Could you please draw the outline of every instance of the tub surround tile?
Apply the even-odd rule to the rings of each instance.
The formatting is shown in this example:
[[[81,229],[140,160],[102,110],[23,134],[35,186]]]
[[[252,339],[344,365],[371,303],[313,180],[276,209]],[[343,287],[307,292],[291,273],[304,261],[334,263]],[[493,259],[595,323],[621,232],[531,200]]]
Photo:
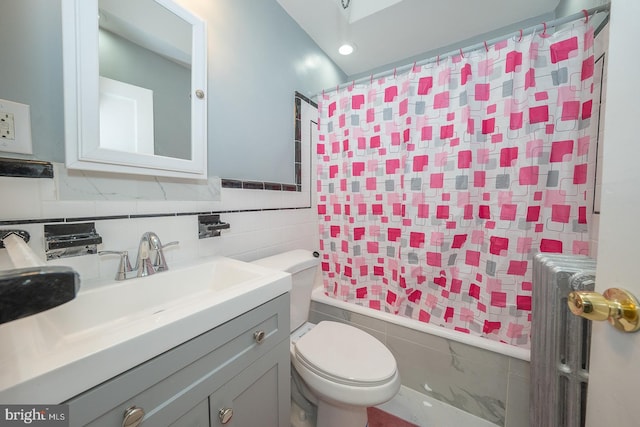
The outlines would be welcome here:
[[[322,321],[330,321],[342,323],[347,324],[351,323],[347,320],[342,318],[329,315],[325,313],[311,311],[309,317],[309,322],[316,324]]]
[[[310,311],[309,321],[316,324],[322,321],[330,321],[342,323],[350,325],[364,331],[373,336],[381,342],[386,345],[386,336],[383,332],[360,325],[354,323],[347,319],[340,317],[336,317],[320,312]]]
[[[331,306],[313,301],[311,303],[311,311],[319,315],[326,315],[344,322],[350,322],[351,317],[354,313],[350,311],[341,309],[337,307]]]
[[[417,330],[393,324],[388,324],[388,332],[391,336],[423,346],[437,351],[444,352],[449,351],[449,341],[444,338],[418,331]]]
[[[529,427],[529,411],[530,389],[530,364],[529,362],[511,358],[509,366],[507,397],[507,409],[505,427]]]
[[[386,336],[387,334],[387,322],[380,319],[378,319],[358,313],[351,313],[351,317],[350,319],[352,323],[377,331]]]
[[[415,423],[416,425],[430,427],[459,427],[463,426],[476,427],[496,427],[497,425],[472,415],[437,399],[411,389],[403,385],[400,390],[397,396],[390,401],[376,407],[406,420]]]
[[[466,412],[480,417],[490,422],[501,426],[505,426],[505,401],[500,400],[493,397],[480,394],[472,393],[467,390],[461,389],[455,390],[451,389],[449,394],[445,395],[437,393],[431,394],[437,399],[447,403],[452,406],[462,409]]]
[[[448,341],[449,345],[449,350],[453,357],[471,360],[477,363],[481,363],[489,367],[493,367],[506,373],[508,370],[510,358],[504,355],[500,354],[462,343],[453,341]]]
[[[462,357],[453,351],[442,352],[391,336],[387,336],[387,344],[397,359],[403,384],[417,391],[423,392],[430,396],[477,416],[499,425],[504,425],[506,401],[507,381],[507,373],[508,365],[506,359],[502,365],[494,363],[485,363]]]
[[[508,385],[506,418],[505,423],[505,427],[529,427],[529,394],[530,384],[529,380],[515,375],[510,375]]]
[[[512,358],[509,361],[509,375],[514,375],[519,377],[523,379],[530,380],[530,362]]]

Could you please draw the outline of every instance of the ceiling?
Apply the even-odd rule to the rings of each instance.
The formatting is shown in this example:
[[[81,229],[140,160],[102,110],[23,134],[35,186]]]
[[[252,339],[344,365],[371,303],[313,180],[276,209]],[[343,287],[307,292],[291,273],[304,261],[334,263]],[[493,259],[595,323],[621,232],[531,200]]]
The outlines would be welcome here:
[[[560,0],[323,0],[277,0],[282,7],[349,77],[364,73],[445,47],[541,16],[553,16]],[[347,56],[338,54],[338,47],[347,41],[356,45],[354,54]],[[348,6],[345,10],[343,4]]]

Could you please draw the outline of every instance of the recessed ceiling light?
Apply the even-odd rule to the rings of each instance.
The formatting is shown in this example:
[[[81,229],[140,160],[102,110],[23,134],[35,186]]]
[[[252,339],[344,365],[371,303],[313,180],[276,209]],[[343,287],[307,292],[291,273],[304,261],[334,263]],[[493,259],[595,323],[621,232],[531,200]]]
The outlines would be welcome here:
[[[343,44],[343,45],[339,47],[338,52],[343,55],[349,55],[354,52],[355,49],[353,45],[351,44]]]

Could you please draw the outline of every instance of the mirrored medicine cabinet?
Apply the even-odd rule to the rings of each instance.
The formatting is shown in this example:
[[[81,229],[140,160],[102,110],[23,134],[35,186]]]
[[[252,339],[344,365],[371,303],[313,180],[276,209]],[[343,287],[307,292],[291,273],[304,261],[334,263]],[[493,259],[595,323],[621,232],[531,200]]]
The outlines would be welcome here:
[[[63,57],[66,167],[72,169],[199,179],[207,179],[206,25],[201,19],[171,0],[62,0]]]

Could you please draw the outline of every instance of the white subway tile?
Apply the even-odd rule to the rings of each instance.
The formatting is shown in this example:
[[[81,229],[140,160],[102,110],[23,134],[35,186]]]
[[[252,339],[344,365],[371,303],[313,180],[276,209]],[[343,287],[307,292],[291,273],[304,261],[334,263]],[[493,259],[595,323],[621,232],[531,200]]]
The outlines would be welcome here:
[[[0,208],[0,219],[5,220],[42,218],[42,213],[40,187],[39,180],[30,178],[0,177],[0,199],[3,201]]]
[[[98,215],[95,202],[88,200],[80,200],[76,201],[42,201],[42,214],[44,218],[69,218],[94,217]]]

